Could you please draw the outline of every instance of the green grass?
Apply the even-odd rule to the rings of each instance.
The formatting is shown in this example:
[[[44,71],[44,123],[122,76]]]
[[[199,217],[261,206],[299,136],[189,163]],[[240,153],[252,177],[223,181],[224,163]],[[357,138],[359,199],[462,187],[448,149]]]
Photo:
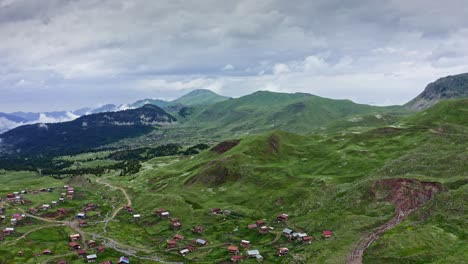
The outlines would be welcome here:
[[[468,156],[466,138],[468,134],[467,119],[457,116],[465,110],[465,101],[459,100],[440,105],[404,119],[390,117],[383,121],[376,117],[355,126],[345,123],[320,134],[300,135],[282,131],[270,131],[259,135],[242,136],[239,144],[221,155],[208,149],[197,155],[162,157],[143,162],[140,173],[124,176],[114,171],[107,172],[102,180],[126,189],[131,198],[135,212],[142,215],[142,220],[134,221],[131,215],[122,211],[109,223],[107,236],[129,246],[149,249],[156,255],[175,261],[203,263],[217,263],[229,260],[225,244],[238,244],[241,239],[250,240],[254,249],[259,249],[266,263],[343,263],[359,239],[391,219],[395,210],[394,205],[384,200],[383,195],[372,189],[374,181],[385,178],[409,178],[443,183],[444,191],[416,211],[400,225],[382,235],[365,253],[364,263],[462,263],[467,257],[466,215]],[[87,175],[59,181],[29,173],[2,172],[0,179],[3,194],[32,184],[36,188],[45,184],[61,186],[66,182],[75,186],[83,198],[67,202],[69,207],[78,212],[87,201],[99,204],[99,212],[89,218],[97,222],[115,207],[125,203],[121,192],[96,183],[97,176]],[[209,241],[207,248],[200,248],[183,258],[174,251],[167,251],[165,242],[177,233],[183,234],[186,239],[178,244],[180,249],[192,240],[201,237]],[[315,239],[311,245],[292,243],[281,237],[276,241],[276,234],[286,226],[312,235]],[[170,230],[169,220],[159,219],[154,212],[161,207],[168,209],[173,217],[179,218],[183,228],[178,231]],[[261,218],[274,228],[271,234],[261,235],[255,230],[247,230],[247,225]],[[104,157],[91,154],[78,159],[80,166],[95,166],[107,162]],[[279,246],[289,247],[291,256],[280,258],[273,256]],[[233,214],[226,216],[212,215],[209,209],[215,207],[231,210]],[[285,225],[276,223],[274,218],[281,213],[288,213],[291,219]],[[334,238],[326,240],[320,237],[323,229],[333,230]],[[32,203],[37,204],[51,198],[52,193],[37,196]],[[205,226],[205,231],[200,235],[191,233],[191,228],[197,225]],[[90,232],[100,232],[104,224],[96,224],[84,229]],[[48,243],[58,243],[60,233],[56,233]],[[10,247],[1,251],[11,255],[17,248]],[[249,103],[261,103],[264,98],[260,97]],[[32,234],[32,238],[40,240],[41,234]],[[290,94],[292,100],[303,97]],[[41,223],[33,223],[22,232]],[[372,127],[391,124],[398,126]],[[98,161],[88,160],[98,156]],[[255,263],[254,259],[244,263]]]

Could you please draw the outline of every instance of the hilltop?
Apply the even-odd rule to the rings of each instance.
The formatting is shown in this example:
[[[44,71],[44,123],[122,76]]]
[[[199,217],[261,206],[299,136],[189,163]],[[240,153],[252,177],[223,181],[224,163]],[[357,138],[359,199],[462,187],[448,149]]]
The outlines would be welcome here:
[[[404,106],[414,110],[418,110],[425,109],[433,105],[442,100],[448,99],[452,99],[463,98],[468,97],[468,73],[463,73],[465,74],[460,74],[441,78],[427,85],[427,86],[423,92]]]
[[[190,92],[177,99],[170,102],[171,104],[176,105],[178,104],[186,106],[205,105],[213,104],[216,103],[224,101],[225,101],[231,98],[223,96],[222,96],[215,93],[209,90],[205,89],[198,89]]]
[[[184,125],[188,127],[195,127],[200,130],[210,131],[211,135],[218,133],[240,134],[257,133],[272,130],[279,129],[292,132],[303,133],[309,133],[322,127],[335,120],[356,115],[374,114],[393,111],[396,108],[390,107],[381,107],[359,104],[357,104],[349,100],[337,100],[319,97],[314,95],[303,93],[296,93],[292,94],[271,92],[267,91],[260,91],[252,94],[211,105],[192,115]]]

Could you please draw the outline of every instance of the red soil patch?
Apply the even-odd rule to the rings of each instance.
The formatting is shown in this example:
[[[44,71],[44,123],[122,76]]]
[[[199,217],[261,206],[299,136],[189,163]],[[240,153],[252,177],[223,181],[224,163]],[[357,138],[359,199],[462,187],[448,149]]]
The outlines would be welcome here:
[[[434,195],[442,190],[442,185],[437,182],[423,182],[413,179],[383,179],[375,182],[372,187],[372,191],[376,196],[378,191],[383,191],[380,195],[384,195],[386,200],[395,204],[397,212],[401,211],[405,212],[415,208],[432,199]]]
[[[219,154],[220,154],[224,153],[228,151],[239,144],[240,140],[227,140],[229,141],[224,141],[213,147],[210,150]]]

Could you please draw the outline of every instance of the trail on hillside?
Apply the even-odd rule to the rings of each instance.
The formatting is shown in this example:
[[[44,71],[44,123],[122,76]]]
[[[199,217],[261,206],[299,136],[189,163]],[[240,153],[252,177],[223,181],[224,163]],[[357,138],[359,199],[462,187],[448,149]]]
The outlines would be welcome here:
[[[365,236],[360,240],[355,248],[352,252],[348,257],[346,261],[347,264],[362,264],[363,255],[365,250],[386,231],[391,229],[400,223],[410,214],[412,210],[406,212],[400,212],[396,215],[389,221],[383,225],[379,227],[372,233]]]
[[[430,182],[422,182],[412,179],[385,179],[383,180],[376,181],[372,187],[372,190],[375,194],[383,189],[389,189],[386,199],[396,205],[395,215],[392,219],[376,229],[375,231],[361,238],[354,249],[346,260],[346,264],[362,264],[363,256],[366,249],[385,232],[400,224],[404,220],[415,210],[434,197],[434,195],[442,190],[442,186],[440,183]]]
[[[21,236],[17,238],[14,240],[8,242],[3,245],[11,245],[22,239],[26,238],[29,234],[39,230],[48,228],[60,226],[64,226],[64,224],[54,224],[56,225],[51,225],[38,227],[30,230],[25,233]]]
[[[158,256],[152,254],[153,251],[145,248],[138,248],[123,244],[101,234],[108,232],[104,229],[103,233],[99,234],[83,231],[78,225],[77,221],[62,221],[40,217],[25,212],[22,208],[16,206],[12,206],[27,216],[44,222],[56,224],[54,225],[44,226],[33,229],[24,234],[20,237],[13,241],[9,242],[9,244],[13,244],[35,231],[46,228],[57,226],[66,226],[72,229],[81,236],[81,241],[85,249],[89,249],[88,245],[86,242],[86,236],[91,237],[94,239],[98,238],[103,240],[103,245],[109,248],[113,249],[129,256],[144,260],[156,261],[162,263],[166,263],[183,264],[178,262],[166,262]],[[97,180],[96,182],[107,186],[112,189],[118,189],[123,193],[127,201],[127,205],[131,207],[132,202],[126,190],[120,187],[111,185],[111,184]],[[120,206],[114,210],[112,215],[104,220],[105,226],[116,217],[122,208]],[[60,255],[55,255],[42,263],[50,263],[50,259],[56,259],[76,254],[73,252]],[[141,256],[138,252],[146,254],[148,256]]]

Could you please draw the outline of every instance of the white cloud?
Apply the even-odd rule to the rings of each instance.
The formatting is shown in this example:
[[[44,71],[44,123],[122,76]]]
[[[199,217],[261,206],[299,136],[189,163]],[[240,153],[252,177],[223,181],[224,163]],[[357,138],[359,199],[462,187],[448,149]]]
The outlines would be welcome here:
[[[235,69],[235,68],[232,64],[228,64],[223,67],[223,71],[231,71]]]
[[[245,0],[222,2],[212,0],[188,1],[102,0],[63,1],[59,0],[23,1],[2,0],[0,6],[0,58],[2,66],[0,70],[0,110],[44,110],[77,108],[99,102],[122,103],[147,97],[173,97],[188,89],[209,88],[235,97],[264,88],[291,92],[300,91],[315,93],[331,97],[349,96],[362,101],[370,101],[369,90],[378,95],[371,99],[379,103],[385,103],[389,98],[408,98],[422,90],[426,83],[445,75],[467,71],[468,46],[468,7],[463,0],[431,1],[379,1],[301,0],[294,3],[274,0],[255,1]]]

